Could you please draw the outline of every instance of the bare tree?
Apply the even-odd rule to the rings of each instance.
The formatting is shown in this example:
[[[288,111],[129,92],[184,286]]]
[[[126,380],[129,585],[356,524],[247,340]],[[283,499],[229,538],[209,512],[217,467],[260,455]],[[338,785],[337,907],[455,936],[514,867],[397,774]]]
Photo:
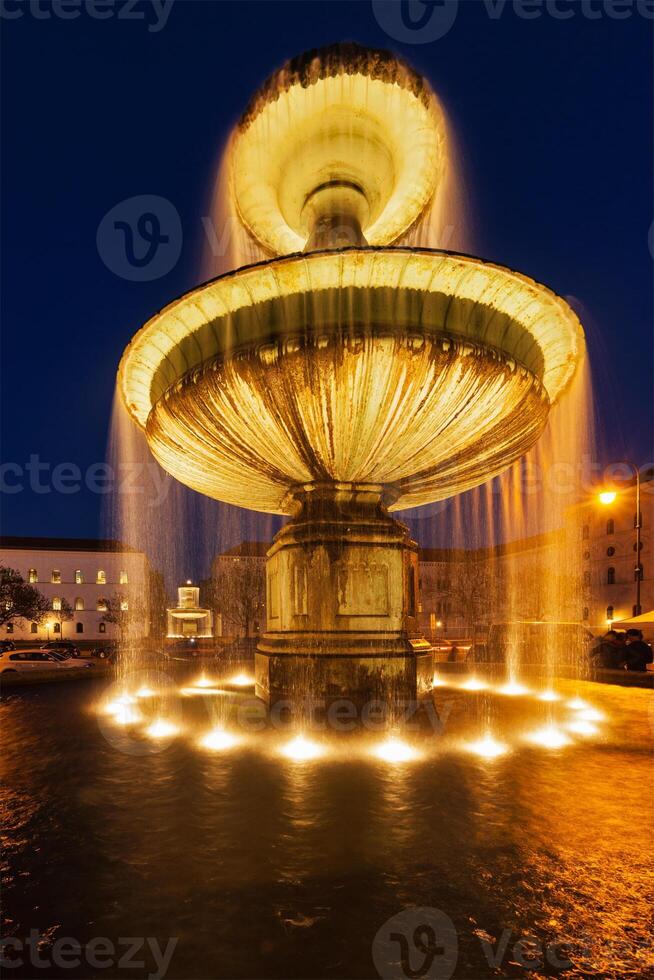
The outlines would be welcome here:
[[[0,625],[5,625],[19,619],[40,623],[47,617],[50,611],[47,598],[35,587],[27,583],[17,570],[4,566],[0,566]]]
[[[146,617],[146,608],[144,602],[137,598],[132,598],[128,601],[126,596],[115,592],[106,602],[107,607],[102,616],[102,621],[117,626],[119,630],[121,644],[130,639],[140,638],[145,633]]]
[[[221,568],[209,587],[209,602],[215,613],[221,615],[223,622],[230,624],[237,636],[250,637],[265,615],[265,565],[261,561],[244,558],[235,558],[221,563]]]

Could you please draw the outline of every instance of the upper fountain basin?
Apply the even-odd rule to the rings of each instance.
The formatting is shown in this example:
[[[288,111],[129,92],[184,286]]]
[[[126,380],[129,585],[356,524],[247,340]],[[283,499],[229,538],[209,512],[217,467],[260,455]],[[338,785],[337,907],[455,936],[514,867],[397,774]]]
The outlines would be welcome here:
[[[165,468],[184,483],[210,496],[259,510],[286,512],[285,498],[290,486],[318,481],[369,483],[393,488],[394,509],[420,505],[484,482],[522,455],[539,438],[551,404],[570,382],[584,346],[582,329],[573,311],[550,290],[515,272],[471,257],[430,250],[358,248],[291,256],[238,270],[198,287],[165,308],[143,327],[125,351],[119,370],[119,388],[131,416],[146,431],[152,451]]]

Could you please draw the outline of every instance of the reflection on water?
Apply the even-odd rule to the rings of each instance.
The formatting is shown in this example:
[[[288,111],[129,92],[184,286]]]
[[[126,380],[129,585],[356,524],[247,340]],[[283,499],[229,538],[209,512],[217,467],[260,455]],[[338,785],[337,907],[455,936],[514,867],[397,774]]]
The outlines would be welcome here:
[[[412,749],[412,760],[394,765],[374,756],[372,742],[360,753],[351,739],[303,764],[308,747],[327,743],[307,737],[285,756],[294,734],[262,731],[227,747],[224,709],[209,709],[211,698],[182,698],[186,713],[174,720],[184,731],[148,742],[149,752],[122,751],[102,733],[114,720],[89,709],[90,685],[27,689],[7,696],[2,707],[2,752],[7,790],[3,793],[5,934],[22,936],[34,928],[53,939],[69,935],[86,944],[92,937],[179,937],[168,977],[375,977],[371,944],[384,921],[407,907],[425,906],[446,911],[458,931],[457,977],[525,976],[513,960],[513,944],[524,936],[572,942],[574,968],[562,972],[546,962],[540,975],[646,977],[654,968],[648,919],[651,913],[652,692],[585,685],[578,692],[585,705],[570,709],[571,688],[556,704],[441,688],[434,692],[445,733],[397,738],[393,749]],[[97,970],[85,965],[77,969],[17,972],[21,976],[146,976],[146,968]],[[567,747],[546,751],[524,736],[565,720]],[[504,753],[462,750],[491,731]],[[600,731],[575,733],[574,725],[584,721]],[[504,957],[499,952],[504,930],[512,930]],[[497,969],[487,961],[494,953],[501,956]],[[580,717],[593,710],[604,722]],[[216,741],[197,744],[212,731]]]

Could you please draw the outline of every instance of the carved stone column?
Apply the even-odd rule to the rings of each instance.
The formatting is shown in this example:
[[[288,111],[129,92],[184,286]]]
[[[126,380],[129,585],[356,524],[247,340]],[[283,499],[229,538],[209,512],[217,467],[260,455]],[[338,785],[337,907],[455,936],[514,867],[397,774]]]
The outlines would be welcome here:
[[[283,699],[293,700],[309,696],[328,701],[343,697],[359,702],[373,698],[413,699],[430,691],[432,675],[431,646],[419,635],[417,619],[417,544],[411,540],[407,528],[387,513],[384,488],[374,484],[312,484],[294,488],[289,493],[294,518],[277,534],[267,556],[267,630],[258,645],[256,660],[257,694],[270,703]]]

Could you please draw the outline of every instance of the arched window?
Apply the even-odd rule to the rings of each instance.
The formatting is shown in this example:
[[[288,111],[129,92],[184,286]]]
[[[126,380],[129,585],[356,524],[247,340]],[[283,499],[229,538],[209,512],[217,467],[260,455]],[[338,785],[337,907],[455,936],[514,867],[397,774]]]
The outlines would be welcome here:
[[[128,584],[128,575],[126,571],[122,570],[121,570],[119,574],[119,584],[124,585],[124,584]]]
[[[83,584],[84,580],[84,578],[83,573],[81,569],[77,569],[75,572],[75,584]]]
[[[14,630],[14,624],[10,622],[10,623],[7,624],[6,629],[7,634],[13,634]]]
[[[583,608],[582,616],[582,620],[584,621],[588,621],[589,617],[589,610],[588,606]]]
[[[608,548],[606,553],[608,557],[612,557],[615,553],[615,547],[611,546]]]
[[[60,597],[54,597],[52,601],[52,607],[53,611],[60,611],[62,607],[62,601]]]
[[[61,584],[61,572],[57,569],[53,569],[51,573],[51,584]]]
[[[591,584],[591,574],[588,570],[584,572],[583,583],[588,586]]]
[[[97,571],[96,580],[96,584],[106,584],[106,572],[101,569]]]
[[[60,633],[61,631],[61,625],[59,622],[55,622],[53,626],[53,632],[56,633]]]
[[[607,585],[615,585],[615,567],[609,567],[607,573]]]
[[[78,621],[77,623],[76,621],[76,633],[81,635],[84,631],[83,623]]]
[[[129,608],[129,604],[127,599],[125,598],[121,598],[120,603],[120,610],[126,612]]]
[[[38,626],[36,622],[32,622],[30,628],[30,632],[35,635],[38,631]]]
[[[106,633],[106,624],[102,621],[99,625],[99,633]]]
[[[614,519],[612,518],[608,518],[606,526],[606,535],[613,535],[615,530]]]
[[[607,607],[606,612],[606,619],[609,621],[613,621],[614,617],[614,607],[611,605]]]
[[[28,571],[28,580],[30,584],[34,584],[38,583],[38,576],[36,568],[30,568]]]
[[[105,598],[98,598],[96,606],[97,611],[107,611],[107,602]]]
[[[76,611],[84,611],[84,599],[81,597],[76,597],[75,600],[74,607]]]

